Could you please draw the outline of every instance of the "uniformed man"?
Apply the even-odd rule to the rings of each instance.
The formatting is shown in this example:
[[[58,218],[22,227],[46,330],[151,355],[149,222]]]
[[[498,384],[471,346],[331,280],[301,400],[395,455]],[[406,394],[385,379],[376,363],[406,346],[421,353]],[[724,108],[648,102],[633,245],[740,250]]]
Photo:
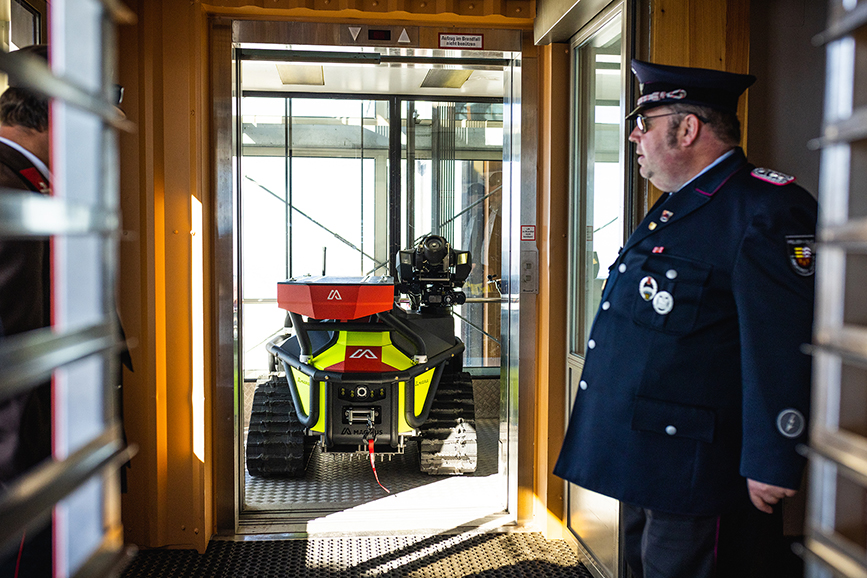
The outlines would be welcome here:
[[[754,548],[766,543],[760,533],[781,499],[794,494],[801,481],[805,461],[795,450],[805,440],[810,397],[810,360],[800,347],[811,341],[816,201],[788,175],[750,165],[739,147],[740,127],[736,114],[739,97],[755,80],[754,76],[633,61],[633,71],[641,84],[638,106],[627,118],[637,124],[628,139],[635,144],[640,173],[664,193],[625,244],[612,267],[587,344],[585,363],[567,434],[554,473],[576,484],[622,501],[626,561],[637,578],[688,578],[748,576]]]
[[[41,95],[13,83],[0,97],[0,194],[7,194],[11,190],[29,191],[36,195],[50,194],[49,151],[49,100]],[[50,325],[49,284],[49,242],[45,240],[21,239],[1,239],[0,244],[0,338],[41,328]],[[9,398],[0,398],[0,492],[24,472],[50,455],[50,382],[46,382],[35,389]],[[0,559],[0,577],[51,576],[51,527],[25,534],[14,552]],[[39,57],[47,61],[47,45],[33,45],[12,53]]]

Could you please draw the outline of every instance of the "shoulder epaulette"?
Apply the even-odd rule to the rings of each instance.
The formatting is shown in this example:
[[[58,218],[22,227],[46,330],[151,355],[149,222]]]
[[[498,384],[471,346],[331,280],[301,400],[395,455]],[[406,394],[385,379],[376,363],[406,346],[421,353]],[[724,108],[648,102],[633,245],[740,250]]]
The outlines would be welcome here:
[[[770,169],[764,168],[756,168],[752,170],[751,175],[756,178],[772,184],[780,186],[788,184],[795,181],[796,177]]]

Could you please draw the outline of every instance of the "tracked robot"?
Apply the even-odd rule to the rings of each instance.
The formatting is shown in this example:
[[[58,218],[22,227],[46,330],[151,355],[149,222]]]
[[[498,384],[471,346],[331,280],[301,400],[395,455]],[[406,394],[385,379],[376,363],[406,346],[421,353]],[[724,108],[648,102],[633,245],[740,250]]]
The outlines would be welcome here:
[[[466,302],[461,289],[471,269],[471,254],[453,249],[444,237],[431,235],[396,256],[397,284],[392,277],[300,277],[278,283],[278,306],[287,311],[286,331],[266,344],[271,360],[271,373],[256,384],[246,448],[246,463],[249,474],[259,477],[296,477],[304,474],[308,456],[318,443],[322,452],[368,457],[402,454],[409,443],[418,443],[420,471],[435,475],[472,473],[477,467],[477,447],[472,382],[462,365],[463,343],[455,334],[452,307]]]

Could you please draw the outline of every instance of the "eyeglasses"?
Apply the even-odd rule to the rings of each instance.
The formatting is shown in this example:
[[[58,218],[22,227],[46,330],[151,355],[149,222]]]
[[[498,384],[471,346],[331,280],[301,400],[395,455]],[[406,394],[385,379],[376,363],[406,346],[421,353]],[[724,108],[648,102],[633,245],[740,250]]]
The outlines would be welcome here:
[[[646,133],[649,127],[647,121],[650,119],[681,114],[683,114],[678,112],[671,112],[673,113],[668,113],[651,116],[647,116],[639,114],[635,117],[636,125],[642,133]]]
[[[647,121],[650,119],[681,114],[687,115],[691,114],[704,123],[709,122],[705,118],[694,113],[678,112],[672,112],[657,115],[649,116],[642,115],[640,114],[635,117],[636,125],[642,133],[646,133],[649,129]]]

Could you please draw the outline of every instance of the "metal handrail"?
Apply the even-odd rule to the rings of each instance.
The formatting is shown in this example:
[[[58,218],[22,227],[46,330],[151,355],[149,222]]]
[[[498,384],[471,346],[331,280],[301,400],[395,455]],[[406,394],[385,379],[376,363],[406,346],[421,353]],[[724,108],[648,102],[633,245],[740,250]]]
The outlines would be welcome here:
[[[816,150],[840,143],[849,143],[864,140],[867,136],[867,109],[862,107],[855,110],[846,118],[833,123],[827,124],[823,130],[823,136],[811,140],[807,143],[810,150]]]
[[[118,0],[100,0],[103,5],[117,24],[124,24],[129,25],[138,23],[135,13]]]
[[[135,446],[124,447],[119,426],[113,426],[63,461],[45,461],[11,485],[0,500],[0,519],[4,520],[0,528],[0,548],[6,550],[20,540],[21,533],[28,528],[38,527],[50,514],[54,506],[82,485],[94,475],[109,467],[115,467],[127,461],[134,456],[137,450]]]
[[[796,448],[799,453],[811,460],[822,459],[833,463],[842,470],[845,476],[852,479],[862,485],[867,486],[867,462],[861,458],[831,444],[827,443],[822,443],[814,438],[810,446],[800,445]]]
[[[851,578],[867,578],[867,565],[857,558],[850,555],[826,538],[821,540],[815,535],[806,538],[804,545],[797,548],[795,553],[805,555],[819,562],[839,575]]]
[[[824,244],[838,246],[844,246],[848,248],[857,248],[861,246],[867,246],[867,218],[861,218],[857,219],[851,219],[845,223],[834,225],[825,225],[819,235],[819,240],[820,244]]]
[[[468,297],[465,299],[465,303],[501,303],[508,302],[508,299],[501,297]]]
[[[47,97],[60,99],[71,105],[100,117],[109,125],[126,132],[133,132],[135,127],[105,96],[91,92],[64,78],[54,75],[49,67],[43,59],[31,54],[14,54],[0,50],[0,69],[8,75],[10,80],[20,87],[29,89]]]
[[[826,30],[813,37],[812,42],[814,46],[821,46],[838,39],[866,25],[867,25],[867,5],[860,3],[845,16],[832,23]]]
[[[39,382],[48,378],[55,368],[119,346],[120,342],[113,323],[93,326],[76,332],[58,335],[49,327],[5,337],[0,343],[0,400],[32,388]]]
[[[832,331],[828,329],[818,328],[815,333],[814,339],[815,343],[807,349],[816,349],[832,353],[848,359],[853,359],[857,361],[867,361],[867,328],[850,326],[837,327]]]
[[[118,549],[113,549],[105,544],[86,562],[84,563],[74,575],[73,578],[100,578],[108,576],[119,577],[138,552],[138,548],[134,545],[124,546]]]
[[[20,190],[0,188],[0,237],[43,237],[53,235],[83,235],[96,233],[105,234],[112,233],[118,228],[120,221],[118,212],[106,211],[81,203],[72,202],[60,197],[53,197]]]

